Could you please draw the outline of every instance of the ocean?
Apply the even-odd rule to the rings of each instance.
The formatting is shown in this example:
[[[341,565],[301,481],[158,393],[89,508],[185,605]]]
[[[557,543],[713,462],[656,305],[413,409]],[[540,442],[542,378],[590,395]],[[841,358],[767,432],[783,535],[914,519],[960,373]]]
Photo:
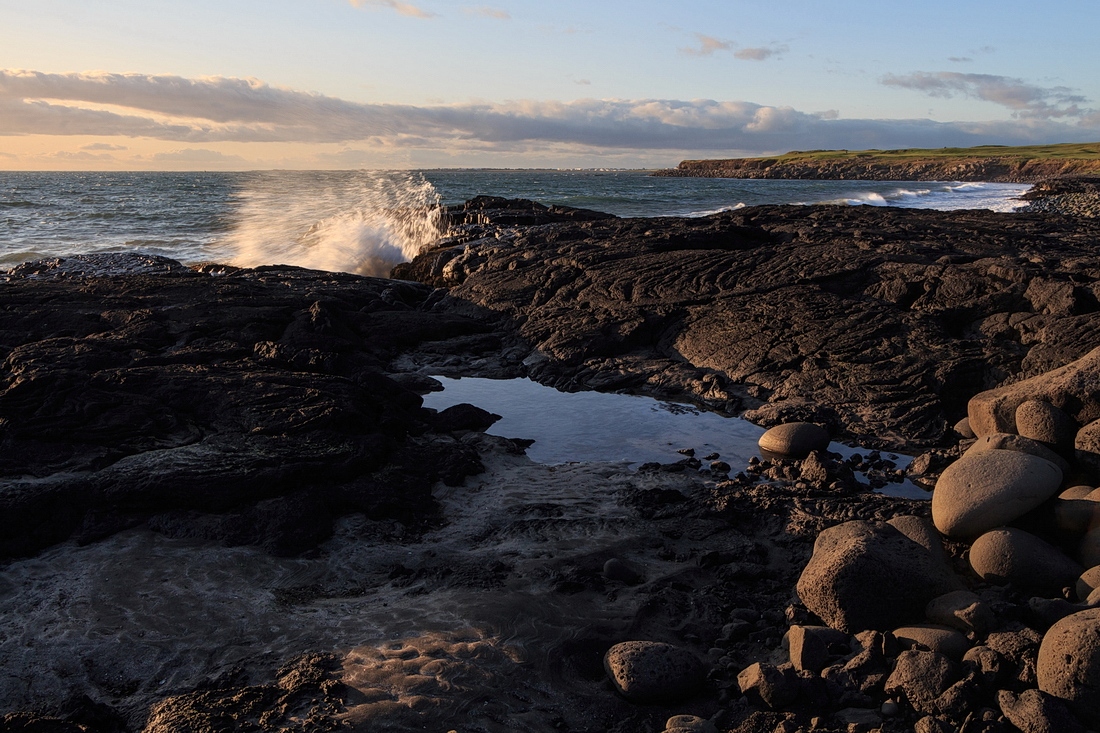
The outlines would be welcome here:
[[[699,216],[759,204],[840,204],[942,209],[978,208],[1009,212],[1024,204],[1018,198],[1029,186],[994,183],[758,180],[652,177],[645,171],[591,170],[449,170],[412,171],[99,173],[0,172],[0,270],[34,259],[109,252],[140,252],[173,258],[186,264],[217,262],[248,266],[283,264],[384,276],[395,263],[410,259],[427,243],[442,235],[437,206],[458,203],[482,194],[594,209],[622,216]]]

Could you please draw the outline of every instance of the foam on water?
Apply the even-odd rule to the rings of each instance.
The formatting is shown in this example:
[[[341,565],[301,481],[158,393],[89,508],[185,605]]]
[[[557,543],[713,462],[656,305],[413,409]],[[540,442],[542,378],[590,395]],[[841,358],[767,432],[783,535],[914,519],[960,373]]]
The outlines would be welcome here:
[[[360,172],[350,175],[258,176],[239,195],[240,204],[234,228],[226,242],[234,252],[233,264],[248,267],[270,264],[281,264],[383,277],[397,264],[411,259],[428,243],[443,235],[439,197],[434,187],[418,172]]]

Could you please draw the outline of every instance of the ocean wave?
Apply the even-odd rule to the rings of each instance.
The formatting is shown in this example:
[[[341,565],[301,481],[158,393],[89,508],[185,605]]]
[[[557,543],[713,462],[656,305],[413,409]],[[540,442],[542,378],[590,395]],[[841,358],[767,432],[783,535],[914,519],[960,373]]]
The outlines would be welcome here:
[[[361,172],[347,176],[302,176],[291,179],[262,176],[240,195],[240,208],[228,243],[235,253],[233,264],[249,267],[270,264],[294,265],[314,269],[386,277],[395,265],[412,259],[427,244],[443,235],[439,194],[421,174],[413,172]]]

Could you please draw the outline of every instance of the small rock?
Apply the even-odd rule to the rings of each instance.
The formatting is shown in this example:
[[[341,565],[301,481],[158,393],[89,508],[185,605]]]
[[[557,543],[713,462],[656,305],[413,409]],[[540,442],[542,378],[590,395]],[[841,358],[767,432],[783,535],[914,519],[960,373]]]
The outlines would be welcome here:
[[[777,710],[792,704],[798,698],[799,686],[798,679],[790,667],[784,668],[765,663],[757,662],[738,673],[737,681],[742,694],[761,703],[770,709]]]
[[[827,627],[794,625],[790,627],[787,634],[789,655],[791,663],[797,671],[808,670],[817,673],[825,667],[832,655],[829,648],[834,645],[846,645],[848,640],[847,634]]]
[[[964,590],[944,594],[930,601],[925,610],[926,619],[934,623],[949,626],[966,633],[975,633],[983,636],[992,626],[995,620],[992,610],[974,593]]]
[[[955,424],[953,428],[956,433],[957,434],[964,439],[973,439],[977,437],[970,426],[970,422],[968,417],[964,417]]]
[[[690,651],[666,643],[646,641],[629,641],[614,645],[604,656],[605,671],[618,692],[633,702],[643,703],[676,701],[689,697],[696,692],[703,681],[705,672],[701,663]]]
[[[666,721],[664,733],[717,733],[717,728],[711,721],[694,715],[676,715],[671,717]]]
[[[828,432],[820,426],[813,423],[801,422],[793,422],[775,426],[767,430],[760,438],[758,444],[762,451],[786,457],[794,457],[799,458],[807,456],[813,450],[827,450],[830,440]]]
[[[909,649],[922,647],[927,650],[937,652],[952,660],[959,661],[970,647],[970,641],[958,631],[948,627],[933,625],[915,625],[897,628],[893,633],[904,648]]]
[[[882,717],[878,711],[871,709],[851,707],[838,710],[833,717],[840,723],[847,726],[857,726],[867,728],[879,728],[882,724]]]
[[[969,556],[971,566],[978,575],[988,582],[1000,585],[1011,583],[1015,586],[1048,597],[1058,596],[1065,587],[1072,586],[1082,573],[1083,568],[1052,546],[1034,535],[1016,528],[996,529],[984,534],[973,543]]]
[[[919,713],[930,714],[936,712],[935,700],[952,685],[957,678],[958,672],[954,665],[943,655],[929,651],[904,651],[899,655],[894,669],[886,681],[885,691],[889,696],[904,695],[912,707]]]
[[[897,702],[891,699],[887,699],[882,705],[879,712],[885,717],[893,717],[899,714],[900,710],[900,707]]]
[[[1056,493],[1062,479],[1062,471],[1050,461],[1025,453],[999,449],[993,449],[973,454],[968,453],[950,466],[941,474],[932,497],[932,516],[938,530],[950,537],[970,537],[1012,521],[1038,506]]]
[[[730,464],[723,461],[714,460],[710,464],[710,469],[713,473],[722,474],[728,474],[732,470]]]
[[[1059,499],[1069,500],[1078,499],[1082,499],[1088,496],[1095,489],[1091,486],[1087,485],[1077,485],[1068,488],[1061,492],[1058,496]]]
[[[1084,733],[1084,728],[1069,711],[1063,701],[1036,689],[1026,689],[1018,695],[1008,690],[1000,690],[997,694],[997,702],[1006,719],[1014,726],[1024,733]]]
[[[1074,713],[1086,724],[1095,728],[1100,725],[1100,609],[1088,609],[1064,618],[1049,629],[1044,636],[1038,653],[1037,668],[1038,688],[1044,692],[1067,702]]]

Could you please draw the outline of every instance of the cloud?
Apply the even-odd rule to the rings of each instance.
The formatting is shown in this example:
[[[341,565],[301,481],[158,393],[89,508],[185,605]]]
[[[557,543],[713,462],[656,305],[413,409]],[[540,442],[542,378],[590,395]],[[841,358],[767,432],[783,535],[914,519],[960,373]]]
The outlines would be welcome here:
[[[835,110],[819,113],[741,101],[643,99],[584,99],[567,102],[523,100],[509,102],[426,106],[358,103],[266,84],[258,80],[219,77],[199,78],[98,72],[58,74],[0,69],[0,129],[6,135],[82,135],[147,138],[184,144],[169,162],[211,165],[233,163],[203,146],[224,142],[332,143],[356,149],[423,150],[459,155],[463,152],[578,150],[610,154],[615,151],[776,152],[793,149],[838,148],[942,147],[991,143],[1016,144],[1100,137],[1100,118],[1074,124],[1039,115],[991,123],[944,123],[925,120],[841,119]],[[947,80],[899,79],[898,86],[911,84],[927,92],[956,93]]]
[[[589,86],[592,84],[591,80],[582,78],[583,79],[578,79],[574,80],[574,84],[584,86]]]
[[[699,47],[685,47],[680,49],[682,53],[689,55],[700,56],[708,56],[712,55],[717,51],[731,51],[734,45],[733,42],[720,39],[700,33],[695,34],[699,42]]]
[[[486,6],[470,7],[464,8],[464,13],[471,15],[479,15],[485,17],[502,20],[511,20],[511,15],[506,11]]]
[[[81,146],[81,150],[90,151],[123,151],[129,149],[125,146],[117,145],[106,143],[94,143],[92,144]]]
[[[396,0],[349,0],[354,7],[361,7],[365,5],[392,9],[402,15],[420,18],[429,18],[436,17],[436,14],[422,9],[414,5]]]
[[[969,57],[961,57],[951,56],[948,60],[954,63],[969,63],[973,62],[973,58]]]
[[[743,48],[736,51],[734,55],[737,59],[748,60],[763,61],[772,56],[780,54],[788,50],[787,46],[783,45],[781,46],[750,48]]]
[[[994,103],[1010,109],[1018,117],[1043,119],[1069,117],[1080,117],[1093,111],[1078,106],[1089,101],[1086,97],[1073,93],[1072,89],[1060,86],[1045,88],[1030,84],[1020,79],[986,74],[967,74],[955,72],[917,72],[903,76],[887,75],[881,79],[883,84],[920,91],[930,96],[948,98],[960,94],[964,96]]]

